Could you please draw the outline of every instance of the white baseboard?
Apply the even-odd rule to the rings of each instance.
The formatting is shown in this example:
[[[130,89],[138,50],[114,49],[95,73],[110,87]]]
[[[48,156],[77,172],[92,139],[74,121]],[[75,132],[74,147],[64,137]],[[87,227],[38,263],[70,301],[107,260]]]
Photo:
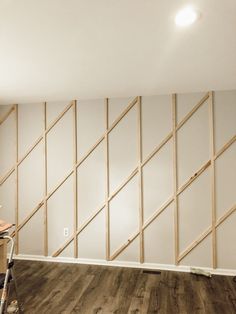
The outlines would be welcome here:
[[[167,264],[163,264],[145,263],[141,264],[137,262],[119,261],[110,261],[95,259],[89,259],[62,257],[56,257],[33,255],[27,255],[21,254],[19,255],[15,255],[13,259],[39,261],[50,262],[70,263],[79,264],[100,265],[104,266],[123,267],[136,268],[158,270],[176,271],[181,272],[190,272],[190,266],[186,266],[180,265],[179,266]],[[215,269],[209,268],[195,267],[216,275],[236,276],[236,269]]]

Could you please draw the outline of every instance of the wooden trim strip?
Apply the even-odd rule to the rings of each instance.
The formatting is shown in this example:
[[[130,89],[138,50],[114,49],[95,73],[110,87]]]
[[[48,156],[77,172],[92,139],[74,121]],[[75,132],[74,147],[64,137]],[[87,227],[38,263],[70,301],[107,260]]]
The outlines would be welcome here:
[[[74,233],[63,245],[62,247],[52,254],[52,257],[56,257],[60,255],[60,253],[62,253],[67,246],[74,240]]]
[[[217,227],[222,223],[235,211],[236,211],[236,203],[235,205],[231,207],[228,211],[227,210],[225,214],[224,214],[217,220],[215,226],[216,224],[216,228]]]
[[[138,172],[138,168],[137,168],[132,171],[132,172],[123,182],[109,197],[108,200],[109,202],[124,188],[132,179]]]
[[[59,115],[48,127],[45,131],[47,134],[61,119],[70,109],[71,108],[72,108],[74,103],[72,100],[67,106]]]
[[[174,201],[174,197],[169,198],[160,208],[158,208],[150,218],[144,222],[143,229],[144,231],[160,214]]]
[[[74,172],[74,169],[70,171],[58,185],[50,192],[48,194],[45,199],[48,200],[64,183]]]
[[[180,129],[191,117],[201,106],[209,97],[209,92],[207,92],[205,96],[196,104],[193,108],[182,120],[177,126],[176,129],[176,131]]]
[[[30,211],[32,212],[19,224],[17,229],[18,231],[22,229],[26,224],[34,215],[44,204],[44,200],[43,200],[32,210],[34,211]]]
[[[97,147],[105,138],[105,135],[102,136],[102,137],[98,139],[96,143],[90,148],[92,149],[89,149],[85,155],[77,162],[76,167],[77,168],[84,162]]]
[[[224,146],[220,149],[214,157],[214,161],[215,160],[223,154],[236,140],[236,135],[234,135]]]
[[[105,171],[106,171],[105,178],[105,182],[106,192],[105,201],[106,231],[106,260],[109,261],[110,259],[110,213],[109,204],[110,186],[110,182],[109,177],[110,179],[109,172],[109,136],[108,132],[109,126],[109,100],[107,97],[104,104],[105,106],[105,162],[106,166]]]
[[[211,225],[210,227],[206,228],[208,229],[206,230],[192,243],[180,254],[178,258],[178,262],[179,262],[189,253],[200,243],[211,233],[212,229]]]
[[[144,220],[143,205],[143,182],[142,161],[143,156],[142,147],[142,100],[140,96],[138,98],[138,122],[137,120],[138,128],[137,136],[138,142],[138,175],[139,195],[139,230],[140,250],[140,263],[144,263],[144,243],[143,224]]]
[[[210,160],[206,162],[200,169],[195,172],[193,176],[192,176],[178,189],[177,194],[178,195],[180,195],[188,186],[204,172],[211,164],[211,160]]]
[[[81,233],[94,218],[105,208],[105,204],[104,204],[97,209],[95,211],[85,222],[81,225],[77,231],[77,236]]]
[[[77,161],[77,102],[78,101],[74,100],[73,105],[73,128],[74,148],[74,176],[73,180],[74,198],[74,257],[77,258],[78,258],[78,241],[76,233],[78,226],[78,186],[77,167],[76,169]]]
[[[44,134],[40,136],[35,142],[27,151],[24,156],[20,158],[17,164],[19,166],[28,156],[34,149],[44,138]]]
[[[215,193],[215,158],[214,160],[215,152],[215,146],[214,125],[214,108],[213,95],[213,91],[208,94],[210,95],[209,100],[209,119],[210,137],[211,157],[211,194],[212,224],[212,267],[215,268],[217,267],[217,263],[216,258],[217,254],[216,251],[217,247],[216,242],[216,225],[215,227],[216,219],[216,214]]]
[[[44,106],[44,132],[43,136],[44,150],[44,255],[47,256],[48,256],[48,214],[47,201],[46,197],[48,192],[48,183],[47,185],[48,180],[47,169],[47,136],[46,132],[47,124],[47,104],[45,101]]]
[[[179,245],[179,221],[178,204],[178,200],[177,189],[178,185],[177,170],[177,146],[176,125],[176,106],[177,98],[176,94],[172,94],[172,120],[173,140],[173,185],[174,197],[173,195],[174,201],[174,233],[175,253],[175,265],[179,264],[178,263]]]
[[[114,260],[117,256],[121,254],[125,248],[137,238],[138,235],[139,237],[139,231],[135,232],[120,248],[113,253],[110,259],[111,261]]]
[[[109,134],[116,126],[125,116],[133,107],[138,101],[138,97],[135,97],[129,104],[123,112],[121,113],[119,117],[115,120],[107,131]]]
[[[10,172],[9,170],[1,179],[0,182],[0,186],[6,181],[15,170],[15,166],[11,169],[10,168]]]
[[[173,134],[173,132],[170,132],[162,142],[151,152],[149,156],[148,155],[144,161],[143,161],[141,166],[143,167],[154,157],[167,142],[172,138]]]
[[[4,122],[15,109],[16,107],[16,105],[12,105],[11,107],[0,120],[0,125]]]
[[[18,126],[18,105],[15,105],[15,110],[14,108],[15,114],[15,126],[16,146],[15,155],[16,153],[15,159],[16,157],[15,170],[15,214],[15,226],[16,224],[15,231],[15,254],[18,254],[19,252],[19,235],[18,231],[19,219],[19,176],[18,167],[19,149],[19,145]]]

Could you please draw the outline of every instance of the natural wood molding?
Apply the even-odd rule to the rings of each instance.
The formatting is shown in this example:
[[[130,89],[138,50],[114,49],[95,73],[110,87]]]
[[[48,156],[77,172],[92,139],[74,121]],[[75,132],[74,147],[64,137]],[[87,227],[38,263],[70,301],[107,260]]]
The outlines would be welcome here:
[[[176,127],[177,113],[176,115],[177,107],[177,98],[176,94],[172,94],[172,121],[173,141],[173,188],[174,196],[173,194],[174,204],[174,236],[175,256],[175,265],[179,264],[178,263],[179,245],[179,221],[178,202],[178,197],[177,192],[178,186],[178,182],[177,161],[177,140]]]
[[[161,205],[161,207],[156,210],[151,217],[150,217],[144,222],[143,229],[144,231],[160,214],[174,201],[174,197],[170,197],[165,203]]]
[[[217,250],[216,239],[216,225],[215,227],[216,221],[216,207],[215,186],[215,158],[214,160],[215,152],[215,144],[214,123],[214,103],[213,92],[209,92],[209,118],[210,138],[211,162],[211,195],[212,225],[212,267],[215,268],[217,267],[217,255],[216,248]]]
[[[173,134],[173,132],[170,132],[159,144],[145,159],[142,163],[141,167],[142,166],[143,167],[155,156],[168,141],[172,138]]]
[[[177,126],[176,129],[176,131],[180,129],[193,115],[205,102],[209,97],[209,93],[208,91],[205,95],[193,108],[181,121]]]
[[[19,235],[18,231],[19,219],[19,176],[18,165],[19,151],[19,147],[18,122],[18,105],[15,105],[14,112],[15,110],[15,141],[16,145],[15,150],[15,226],[16,224],[15,231],[15,254],[18,254],[19,252]]]
[[[48,192],[48,183],[47,164],[47,135],[45,131],[46,131],[47,127],[47,104],[46,101],[43,105],[44,117],[44,132],[43,136],[44,152],[44,215],[44,255],[47,256],[48,256],[48,214],[47,201],[46,197]]]
[[[208,229],[206,230],[194,241],[179,255],[178,260],[179,262],[188,254],[199,244],[211,233],[212,229],[211,225],[210,227],[206,228]]]
[[[121,184],[112,194],[111,193],[108,199],[109,202],[125,187],[133,178],[138,172],[138,167],[134,169],[131,173]]]
[[[138,101],[138,97],[135,97],[128,105],[123,111],[120,115],[112,124],[108,129],[107,132],[110,133],[116,126],[126,115],[134,106]]]
[[[73,139],[74,143],[73,147],[74,151],[74,167],[73,174],[74,172],[73,180],[74,200],[74,248],[74,258],[78,258],[78,239],[76,233],[76,232],[78,228],[78,184],[77,167],[76,169],[77,161],[78,149],[77,144],[78,146],[77,135],[77,102],[78,101],[74,100],[73,105]]]
[[[138,235],[139,237],[139,231],[136,232],[118,249],[111,255],[110,259],[111,261],[113,260],[124,251],[125,248],[129,246],[129,244],[133,242],[137,237]]]
[[[110,259],[110,210],[109,206],[110,186],[109,163],[109,135],[108,131],[109,127],[109,99],[105,98],[104,102],[105,120],[105,162],[106,166],[105,171],[106,171],[105,176],[105,187],[106,191],[105,200],[105,209],[106,229],[106,260],[109,261]]]
[[[137,130],[138,150],[138,178],[139,198],[139,230],[140,250],[140,263],[144,263],[144,245],[143,224],[144,219],[143,206],[143,178],[142,161],[143,157],[142,146],[142,100],[140,96],[138,97],[137,108],[138,106],[137,115],[138,117],[137,122],[138,126]]]
[[[15,109],[16,107],[16,105],[12,105],[10,109],[4,114],[2,118],[0,118],[0,125],[6,120]]]
[[[189,178],[177,191],[177,196],[181,194],[186,188],[202,174],[211,164],[211,160],[209,160]]]
[[[8,179],[15,170],[15,166],[12,168],[4,175],[3,176],[0,180],[0,186]]]
[[[236,212],[236,204],[233,206],[227,211],[216,221],[215,226],[217,227],[221,225],[219,224],[222,224],[230,215],[234,213],[235,210]]]
[[[215,154],[214,159],[215,160],[223,154],[236,140],[236,135],[235,135],[225,144],[224,144],[222,148]]]
[[[44,200],[42,201],[35,206],[37,207],[34,207],[34,208],[26,218],[20,223],[19,224],[17,229],[18,231],[22,229],[27,223],[38,211],[44,204]]]

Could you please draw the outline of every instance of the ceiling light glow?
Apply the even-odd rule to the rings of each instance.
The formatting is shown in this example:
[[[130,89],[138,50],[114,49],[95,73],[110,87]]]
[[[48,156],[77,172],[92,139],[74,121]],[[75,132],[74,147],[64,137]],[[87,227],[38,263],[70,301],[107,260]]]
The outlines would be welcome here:
[[[178,12],[175,18],[175,21],[176,25],[181,26],[187,26],[192,24],[196,21],[198,17],[198,13],[192,8],[191,7],[187,7]]]

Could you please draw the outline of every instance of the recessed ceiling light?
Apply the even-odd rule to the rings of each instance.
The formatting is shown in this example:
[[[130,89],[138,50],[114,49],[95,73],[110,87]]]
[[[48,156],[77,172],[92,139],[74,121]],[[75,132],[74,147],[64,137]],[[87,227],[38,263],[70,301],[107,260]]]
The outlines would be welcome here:
[[[192,24],[196,21],[199,16],[198,12],[192,8],[190,7],[188,7],[183,9],[178,12],[175,18],[175,21],[176,25],[181,26],[187,26]]]

